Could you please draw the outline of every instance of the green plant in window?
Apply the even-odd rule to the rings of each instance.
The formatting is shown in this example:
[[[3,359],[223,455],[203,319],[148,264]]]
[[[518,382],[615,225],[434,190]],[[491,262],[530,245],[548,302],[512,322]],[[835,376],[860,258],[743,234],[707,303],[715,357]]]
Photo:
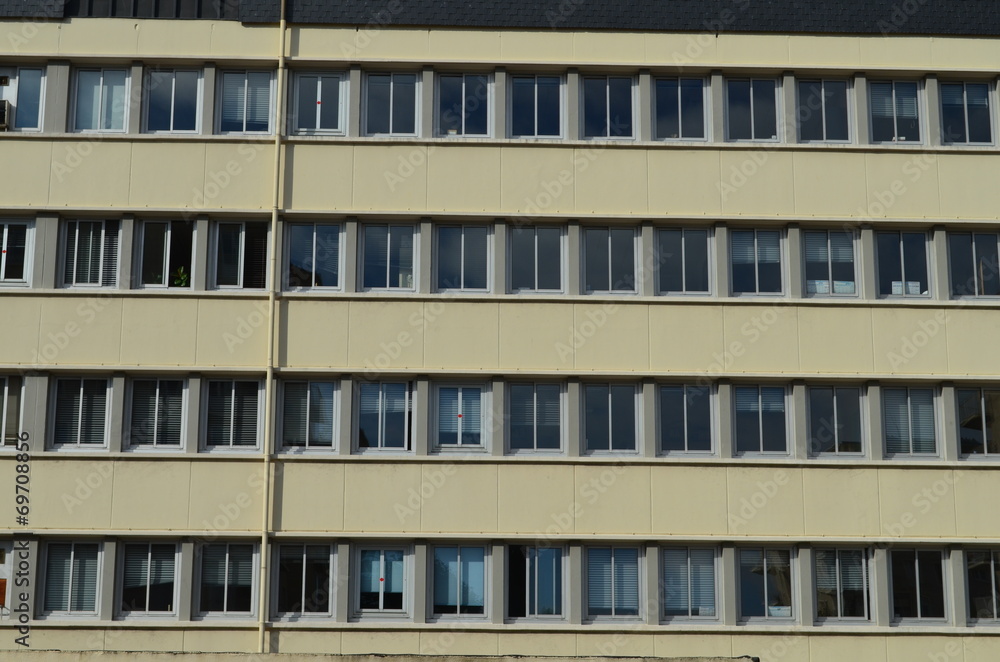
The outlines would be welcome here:
[[[183,266],[179,266],[172,275],[172,285],[175,287],[189,287],[190,275]]]

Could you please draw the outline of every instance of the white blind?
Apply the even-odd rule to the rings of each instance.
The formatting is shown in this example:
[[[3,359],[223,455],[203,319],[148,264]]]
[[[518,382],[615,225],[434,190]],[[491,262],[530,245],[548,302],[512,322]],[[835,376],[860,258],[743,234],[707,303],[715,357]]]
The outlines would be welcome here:
[[[736,387],[735,392],[735,404],[737,412],[751,412],[755,413],[759,411],[759,390],[755,387]]]
[[[784,412],[785,406],[785,390],[781,387],[761,387],[761,412]]]
[[[233,446],[255,446],[257,442],[259,397],[259,386],[258,382],[240,381],[234,384],[233,437]]]
[[[209,388],[207,423],[207,446],[228,446],[232,444],[232,417],[233,395],[233,381],[209,381]]]
[[[283,444],[290,446],[305,446],[307,442],[308,408],[307,404],[308,392],[308,385],[304,382],[286,382],[284,388],[284,397],[282,423],[283,427]]]
[[[960,108],[964,108],[964,85],[960,83],[956,84],[940,84],[940,91],[943,105],[956,107]]]
[[[895,107],[898,120],[909,120],[918,118],[917,91],[917,85],[913,83],[895,83]]]
[[[816,550],[815,555],[816,577],[816,586],[818,591],[833,593],[837,591],[837,584],[836,551],[832,550]]]
[[[135,380],[132,386],[132,398],[129,437],[129,445],[153,445],[155,441],[156,399],[156,380]]]
[[[149,574],[149,545],[143,544],[139,545],[135,544],[129,544],[125,546],[124,559],[123,578],[124,588],[131,588],[147,586]]]
[[[757,234],[757,255],[760,263],[780,263],[780,237],[778,232],[774,231],[759,231]]]
[[[70,611],[91,612],[96,611],[96,601],[98,578],[98,544],[73,544],[72,580],[70,590]]]
[[[251,588],[253,579],[253,546],[249,544],[231,544],[228,551],[229,555],[228,582],[230,588],[238,587],[243,588]],[[227,605],[231,609],[234,605]]]
[[[849,590],[860,591],[864,590],[866,571],[864,553],[859,550],[842,550],[840,554],[841,582],[843,590]]]
[[[755,255],[754,244],[754,231],[733,231],[732,236],[732,254],[731,259],[733,264],[753,264]]]
[[[202,600],[204,604],[207,593],[220,589],[224,589],[226,582],[226,560],[227,544],[209,544],[202,548],[201,578],[202,592]]]
[[[332,446],[334,431],[333,422],[335,385],[331,382],[310,382],[309,387],[309,444],[319,446]]]
[[[82,394],[80,408],[80,434],[79,443],[100,445],[104,443],[107,403],[107,381],[102,379],[83,379],[82,384]]]
[[[805,246],[806,260],[809,262],[819,262],[826,263],[829,258],[827,232],[807,232],[805,238]]]
[[[715,552],[710,549],[694,549],[690,551],[691,585],[691,593],[692,615],[703,616],[716,616],[715,595]]]
[[[831,232],[829,237],[831,260],[835,262],[852,263],[854,258],[853,247],[853,235],[849,232]]]
[[[873,82],[870,86],[871,114],[873,118],[893,118],[893,106],[892,83],[884,82]]]
[[[183,380],[159,380],[159,387],[157,413],[158,417],[157,424],[157,436],[156,441],[157,445],[179,445],[181,441],[181,433],[183,410]]]
[[[616,615],[638,615],[639,595],[638,550],[634,548],[614,548],[614,611]]]
[[[459,388],[439,388],[439,429],[442,434],[442,443],[445,443],[445,439],[449,439],[449,443],[457,443],[457,436],[459,429]]]
[[[461,427],[462,437],[459,443],[468,444],[479,444],[482,427],[482,416],[481,389],[472,387],[461,388],[461,406],[462,410]]]
[[[688,551],[684,549],[662,549],[664,605],[665,615],[690,615],[690,610],[688,566]]]
[[[56,385],[56,402],[54,428],[54,445],[77,444],[79,437],[79,417],[81,397],[80,380],[72,379],[59,379]]]
[[[271,76],[270,72],[248,72],[247,77],[247,88],[246,131],[269,131]]]
[[[47,550],[44,601],[44,612],[64,612],[69,610],[70,578],[72,554],[72,543],[49,543]]]
[[[223,131],[242,131],[244,126],[244,107],[246,92],[246,78],[244,72],[223,72],[221,127]]]
[[[589,548],[588,553],[588,613],[592,615],[610,615],[612,611],[612,548]]]
[[[882,391],[884,421],[886,438],[886,448],[888,453],[910,453],[909,441],[910,435],[909,418],[906,389],[887,389]]]
[[[932,389],[910,389],[909,393],[910,399],[910,408],[912,432],[912,453],[927,453],[931,454],[936,452],[935,431],[934,398]]]
[[[118,221],[104,221],[104,225],[102,273],[101,274],[100,285],[107,287],[114,287],[117,282],[117,265],[119,250],[119,226]]]
[[[989,87],[984,84],[969,84],[965,85],[966,102],[969,108],[981,108],[986,109],[989,105]]]

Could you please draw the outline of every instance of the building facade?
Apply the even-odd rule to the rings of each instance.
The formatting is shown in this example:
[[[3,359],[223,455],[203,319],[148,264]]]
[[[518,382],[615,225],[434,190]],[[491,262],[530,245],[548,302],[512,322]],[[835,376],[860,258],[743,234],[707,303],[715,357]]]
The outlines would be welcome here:
[[[789,3],[503,3],[359,2],[327,7],[308,3],[74,0],[0,3],[0,249],[0,500],[0,649],[589,656],[758,656],[765,661],[993,661],[1000,658],[1000,525],[992,505],[1000,475],[1000,322],[998,98],[1000,11],[995,3],[829,3],[804,16]]]

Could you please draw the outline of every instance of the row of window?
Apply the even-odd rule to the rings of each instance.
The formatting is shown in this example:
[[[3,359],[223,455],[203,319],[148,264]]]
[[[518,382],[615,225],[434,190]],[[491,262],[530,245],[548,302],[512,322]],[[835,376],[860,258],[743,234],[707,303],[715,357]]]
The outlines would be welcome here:
[[[869,81],[866,90],[856,91],[852,79],[795,79],[793,89],[785,89],[781,77],[725,78],[723,115],[726,141],[781,142],[784,122],[795,125],[799,142],[927,143],[925,88],[920,79]],[[638,137],[638,79],[634,76],[580,75],[580,99],[569,99],[565,75],[512,74],[506,87],[506,138],[598,138],[631,139]],[[421,95],[434,93],[434,136],[497,137],[493,125],[497,110],[494,76],[488,73],[435,73],[433,93],[423,89],[425,78],[416,72],[365,72],[362,84],[362,134],[372,136],[421,136]],[[144,132],[191,134],[203,132],[203,69],[147,68],[142,85]],[[710,81],[703,77],[652,77],[651,110],[652,136],[658,140],[706,141],[711,138]],[[69,130],[127,132],[132,82],[128,67],[81,68],[74,70]],[[272,134],[276,75],[270,70],[221,70],[218,76],[214,131],[219,133]],[[347,72],[293,71],[288,132],[299,135],[346,135],[348,80]],[[988,82],[945,81],[939,84],[941,137],[943,144],[994,144],[994,86]],[[14,106],[13,129],[41,131],[44,69],[39,67],[0,68],[9,90],[2,96]],[[854,94],[866,94],[870,123],[868,136],[857,136]],[[782,95],[794,95],[796,109],[794,117],[783,117]],[[579,116],[579,135],[568,135],[568,114]]]
[[[331,452],[348,444],[353,452],[414,451],[415,409],[426,411],[433,451],[486,451],[498,444],[508,453],[563,453],[577,441],[569,439],[569,390],[565,382],[510,382],[503,386],[503,410],[494,411],[494,393],[491,384],[468,382],[431,382],[427,404],[418,402],[416,385],[410,381],[363,381],[351,383],[353,404],[343,406],[340,380],[281,381],[277,446],[288,452],[302,451]],[[810,456],[862,456],[874,442],[886,457],[940,457],[943,449],[943,395],[932,387],[882,386],[878,398],[861,386],[810,385],[804,389]],[[262,431],[263,384],[256,380],[207,379],[200,382],[201,397],[192,403],[188,379],[133,377],[127,386],[122,447],[129,449],[184,449],[188,444],[188,416],[199,414],[200,450],[258,450]],[[689,384],[655,384],[654,388],[656,449],[659,454],[719,455],[720,430],[719,388]],[[580,430],[579,451],[588,454],[642,452],[643,387],[634,383],[582,383],[579,389]],[[735,385],[730,387],[731,442],[734,456],[760,454],[790,455],[794,444],[792,389],[783,385]],[[104,448],[109,445],[112,381],[102,377],[60,377],[52,379],[49,442],[52,449]],[[991,435],[1000,415],[1000,390],[961,386],[954,388],[959,456],[996,458],[1000,451],[1000,437]],[[0,377],[3,410],[0,424],[5,444],[15,444],[22,408],[22,378]],[[882,442],[870,439],[870,416],[880,415]],[[341,416],[351,420],[351,441],[342,440]]]
[[[366,544],[338,545],[323,541],[274,544],[271,614],[276,620],[393,618],[412,619],[415,600],[426,600],[429,620],[486,620],[491,618],[491,591],[503,591],[504,621],[566,621],[568,601],[582,598],[584,622],[645,620],[648,611],[658,612],[660,622],[721,622],[723,595],[720,578],[723,559],[720,548],[708,546],[655,547],[659,567],[650,567],[647,547],[630,545],[587,545],[582,548],[582,578],[569,577],[568,549],[560,545],[507,544],[502,547],[467,541],[426,545],[427,568],[416,567],[413,544]],[[115,618],[178,618],[179,583],[194,581],[192,617],[252,617],[257,610],[259,545],[252,542],[210,542],[196,546],[193,579],[180,574],[181,546],[173,541],[125,541],[116,544]],[[955,591],[947,571],[948,553],[939,547],[892,548],[887,551],[890,616],[894,623],[947,622],[954,594],[965,595],[969,624],[1000,621],[997,598],[1000,590],[1000,549],[972,548],[956,551],[963,557],[965,586]],[[736,606],[738,622],[796,623],[801,620],[798,585],[802,580],[802,547],[741,546],[735,549]],[[873,549],[861,547],[817,547],[810,549],[814,622],[873,623]],[[36,609],[40,617],[97,616],[101,590],[104,546],[100,542],[52,541],[44,544],[43,578]],[[427,595],[415,595],[413,575],[427,571]],[[336,594],[349,590],[349,614],[336,614]],[[645,573],[657,573],[658,595],[647,595]],[[502,564],[503,585],[493,586],[493,564]],[[582,588],[580,598],[571,598],[567,589],[570,582]],[[338,570],[349,577],[347,587],[338,581]],[[350,563],[347,574],[337,566]]]
[[[729,295],[786,295],[791,275],[788,234],[782,229],[728,229],[728,242],[719,242],[710,228],[659,227],[655,231],[652,259],[645,259],[641,232],[635,227],[581,227],[579,260],[568,255],[568,227],[553,225],[515,225],[506,230],[506,284],[494,283],[494,225],[443,225],[433,227],[432,274],[434,292],[566,293],[571,268],[580,268],[581,289],[586,293],[636,294],[644,278],[652,278],[657,294],[709,295],[726,289],[715,283],[716,260],[729,264]],[[285,223],[282,286],[287,290],[345,291],[343,267],[345,251],[358,251],[357,291],[417,291],[420,230],[418,224],[359,224],[357,247],[347,245],[345,223]],[[801,289],[807,297],[860,297],[860,261],[874,260],[878,297],[931,297],[934,234],[923,231],[875,231],[873,256],[862,254],[859,232],[852,230],[801,230]],[[142,220],[135,225],[137,239],[132,252],[134,288],[191,288],[194,263],[195,223],[187,221]],[[119,261],[128,258],[128,247],[119,246],[120,220],[72,220],[62,223],[60,281],[64,287],[119,287]],[[264,289],[267,285],[268,223],[219,221],[211,226],[208,287],[221,289]],[[1000,295],[1000,232],[949,232],[946,237],[951,296],[957,297],[994,297]],[[0,219],[0,285],[28,285],[30,281],[34,222]]]

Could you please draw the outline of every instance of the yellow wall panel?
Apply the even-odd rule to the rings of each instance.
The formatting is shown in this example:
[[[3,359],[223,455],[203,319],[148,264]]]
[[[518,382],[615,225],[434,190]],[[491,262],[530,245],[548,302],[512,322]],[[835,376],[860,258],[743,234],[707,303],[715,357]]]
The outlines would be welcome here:
[[[298,210],[318,210],[351,209],[353,204],[354,174],[353,168],[355,149],[354,145],[298,143],[288,146],[286,153],[286,175],[284,183],[285,204],[290,208]]]
[[[810,468],[803,478],[803,506],[805,517],[805,534],[811,536],[880,536],[879,514],[873,505],[878,503],[879,494],[877,473],[869,469],[852,469],[846,467],[842,469]],[[830,508],[830,495],[836,492],[850,497],[838,501],[838,508]],[[879,444],[881,440],[874,440],[875,445]]]
[[[430,146],[416,144],[392,146],[359,146],[355,148],[353,204],[356,209],[404,211],[423,211],[427,205],[427,159]]]
[[[416,464],[352,464],[345,466],[344,491],[344,528],[349,531],[415,532],[420,530],[423,499],[420,494],[421,484],[421,466]]]
[[[501,195],[501,207],[504,211],[525,213],[531,216],[559,213],[572,212],[575,208],[576,179],[586,163],[588,168],[593,161],[585,155],[580,161],[573,150],[556,147],[522,146],[502,148]]]
[[[724,307],[720,305],[712,306],[657,305],[649,308],[650,369],[654,371],[682,371],[706,373],[717,375],[728,371],[731,365],[725,354],[726,344],[723,328]]]
[[[497,527],[497,510],[502,502],[498,492],[497,466],[467,463],[459,461],[442,465],[431,463],[422,465],[421,484],[414,486],[425,496],[420,507],[421,530],[427,532],[454,532],[471,533],[485,531],[495,531]]]
[[[396,301],[379,301],[361,302],[355,301],[350,303],[350,321],[348,363],[352,366],[360,366],[367,370],[383,371],[391,368],[419,367],[423,365],[424,325],[424,308],[422,302]]]
[[[576,60],[580,62],[596,62],[602,64],[620,62],[633,63],[642,62],[646,59],[643,40],[635,38],[631,33],[596,32],[574,33],[574,55]]]
[[[655,214],[690,215],[694,217],[721,213],[722,192],[719,184],[720,152],[709,150],[691,150],[666,149],[647,151],[648,206],[649,212]]]
[[[264,209],[270,207],[273,178],[273,144],[260,141],[245,141],[237,143],[211,143],[206,146],[204,182],[202,192],[205,209],[221,208],[240,209]]]
[[[481,30],[446,30],[433,30],[428,33],[427,57],[432,60],[451,60],[462,63],[483,62],[491,65],[501,60],[501,45],[502,33],[497,31]]]
[[[732,467],[727,469],[730,534],[738,536],[757,535],[791,536],[802,535],[804,531],[802,491],[803,471],[799,469],[778,467]]]
[[[895,153],[866,153],[866,167],[868,191],[867,215],[872,218],[934,218],[940,215],[938,164],[934,155],[911,152]]]
[[[896,67],[921,70],[932,70],[931,59],[931,39],[924,37],[908,37],[896,35],[892,39],[868,38],[862,38],[861,45],[862,65],[870,67]]]
[[[788,37],[783,35],[748,35],[728,33],[718,35],[719,41],[718,51],[720,60],[737,64],[760,65],[780,65],[787,64],[789,60]]]
[[[301,630],[285,630],[283,631],[271,631],[270,636],[271,651],[283,654],[303,654],[334,655],[340,653],[342,632],[309,631]]]
[[[861,56],[860,41],[864,38],[823,35],[789,35],[787,38],[789,63],[806,63],[823,66],[834,66],[855,67],[859,65]]]
[[[557,656],[571,656],[576,654],[576,633],[561,634],[552,632],[540,633],[531,633],[523,632],[499,632],[498,637],[498,655],[534,655]]]
[[[728,531],[727,473],[724,467],[667,466],[651,467],[651,518],[653,534],[725,535]],[[692,508],[687,505],[693,494],[697,494],[698,508]]]
[[[959,637],[933,636],[913,636],[905,637],[887,636],[886,641],[886,659],[890,662],[905,662],[915,660],[948,660],[948,662],[965,662],[962,641]],[[994,644],[993,651],[995,656],[997,649],[995,645],[996,640],[990,637]]]
[[[184,27],[184,39],[178,39],[177,23],[159,20],[136,20],[137,41],[136,52],[141,57],[170,55],[175,56],[188,55],[195,58],[202,58],[211,51],[213,32],[220,23],[208,21],[186,21]]]
[[[33,527],[53,529],[105,529],[111,525],[111,517],[114,475],[114,463],[96,455],[92,461],[84,460],[39,459],[36,454],[31,469],[31,523]]]
[[[342,633],[341,654],[346,655],[381,654],[389,655],[393,654],[406,655],[412,655],[420,650],[420,633],[415,631],[347,630]]]
[[[491,303],[434,302],[425,303],[423,307],[424,331],[424,365],[431,368],[447,368],[489,370],[499,366],[499,305]]]
[[[258,640],[257,631],[251,627],[243,630],[188,629],[184,633],[184,643],[183,652],[202,652],[249,653],[257,650]],[[247,618],[242,622],[252,626],[254,622],[252,618]]]
[[[987,505],[996,491],[996,474],[989,471],[963,470],[956,470],[952,472],[945,472],[932,482],[928,492],[921,492],[921,501],[917,505],[918,512],[931,507],[937,508],[946,495],[954,491],[956,534],[961,537],[980,537],[989,538],[995,536],[997,531],[996,514],[991,506]],[[949,437],[953,431],[948,430]]]
[[[196,333],[198,329],[198,302],[193,298],[150,297],[146,298],[129,298],[122,301],[122,322],[124,331],[121,335],[121,363],[128,365],[191,365],[195,364]]]
[[[95,288],[92,296],[85,298],[46,298],[42,304],[39,337],[48,339],[59,346],[53,338],[62,338],[65,346],[60,348],[56,357],[50,360],[44,342],[39,350],[46,363],[98,365],[119,363],[122,332],[122,299],[111,299],[108,294]]]
[[[1000,190],[995,185],[994,167],[995,155],[981,154],[938,154],[936,162],[939,178],[941,216],[948,219],[1000,219]]]
[[[6,19],[0,23],[0,42],[8,46],[10,53],[21,55],[37,53],[50,54],[59,52],[59,44],[62,28],[66,26],[66,22],[28,22]]]
[[[288,36],[288,52],[290,56],[321,60],[330,59],[353,58],[356,54],[355,43],[357,28],[339,28],[323,25],[325,26],[296,26],[291,29]]]
[[[504,61],[541,63],[548,62],[563,62],[572,61],[574,56],[574,38],[571,33],[551,31],[545,31],[544,33],[523,31],[504,31],[501,35],[501,53]]]
[[[122,628],[116,628],[107,630],[104,637],[105,641],[104,649],[110,651],[147,651],[170,652],[183,650],[184,630],[157,629],[137,630]]]
[[[647,166],[645,151],[636,150],[616,150],[608,148],[596,147],[592,149],[579,149],[574,152],[575,176],[575,206],[580,215],[611,213],[641,214],[647,212],[647,178],[641,175]]]
[[[575,363],[573,367],[578,370],[609,371],[620,373],[647,370],[649,365],[649,331],[648,306],[634,305],[604,304],[597,305],[577,304],[574,308]]]
[[[963,638],[964,648],[964,662],[990,662],[1000,657],[1000,640],[994,637],[968,636]],[[955,650],[953,646],[950,649],[942,650],[946,655],[950,652]],[[951,642],[955,642],[954,637]],[[954,659],[959,659],[956,655]]]
[[[800,365],[803,372],[835,373],[870,373],[874,367],[872,331],[872,309],[841,307],[801,307],[797,309]]]
[[[575,468],[576,491],[578,504],[575,531],[579,533],[603,533],[640,534],[650,532],[650,467],[615,465],[582,465]]]
[[[799,370],[798,331],[797,310],[782,302],[777,302],[773,306],[727,306],[724,311],[725,341],[731,356],[731,367],[726,369],[736,372],[757,372],[770,373],[793,372]]]
[[[810,655],[809,662],[841,662],[845,660],[858,660],[873,661],[886,659],[886,638],[878,636],[828,636],[812,635],[809,639]]]
[[[653,657],[655,649],[653,635],[633,633],[627,634],[607,633],[582,633],[577,635],[577,655],[602,659],[619,656]]]
[[[345,301],[322,301],[284,300],[279,303],[280,309],[280,343],[278,349],[278,359],[282,365],[292,367],[340,367],[348,365],[349,317],[350,304]],[[323,342],[315,342],[320,337]]]
[[[794,171],[794,198],[796,214],[806,216],[868,216],[867,190],[865,175],[865,156],[859,153],[846,153],[823,150],[797,152],[793,153]]]
[[[3,349],[2,361],[9,363],[40,363],[52,361],[58,357],[61,352],[61,347],[76,339],[69,336],[66,328],[56,328],[43,331],[40,326],[43,299],[39,297],[4,297],[4,311],[5,323],[0,326],[0,345]],[[75,333],[81,327],[77,321],[76,326],[69,329]]]
[[[722,189],[722,210],[727,214],[786,215],[793,214],[795,210],[794,189],[788,185],[794,178],[793,154],[762,149],[725,151],[720,154],[720,174]]]
[[[191,499],[188,517],[189,527],[219,532],[260,530],[262,492],[258,487],[261,482],[259,462],[237,462],[205,461],[192,463],[190,467],[191,494],[196,496]]]
[[[81,651],[103,650],[106,633],[104,629],[50,628],[39,627],[35,625],[31,630],[29,642],[32,648],[44,650]],[[12,642],[14,638],[8,638]]]
[[[197,339],[197,362],[201,365],[226,366],[250,366],[263,365],[266,361],[267,331],[267,306],[264,300],[238,299],[210,299],[199,299]]]
[[[5,139],[0,144],[0,149],[10,156],[0,160],[0,181],[4,181],[4,203],[13,206],[37,206],[48,204],[50,189],[50,176],[54,183],[61,177],[65,180],[72,174],[61,168],[57,171],[53,172],[53,154],[59,159],[65,159],[65,150],[61,144],[44,141],[22,141]],[[65,127],[46,127],[47,130],[63,131]]]
[[[205,176],[206,146],[198,143],[160,142],[155,143],[140,141],[133,144],[129,198],[129,205],[137,211],[143,207],[174,207],[199,209],[212,203],[212,199],[207,197],[216,190],[207,186]],[[216,173],[218,181],[226,182],[222,174]]]
[[[272,61],[271,69],[278,50],[279,35],[274,25],[264,25],[244,24],[233,21],[215,21],[213,25],[211,40],[211,54],[216,57],[237,57],[254,58]]]
[[[420,653],[424,655],[487,656],[497,655],[498,647],[498,632],[485,632],[477,633],[452,630],[444,632],[425,631],[420,633]],[[493,562],[501,562],[494,559]]]
[[[716,656],[729,658],[733,655],[732,636],[726,635],[697,633],[684,635],[676,634],[660,634],[654,635],[655,656],[661,658],[684,657],[703,657]]]
[[[567,352],[572,353],[573,308],[569,305],[515,303],[500,305],[500,366],[506,370],[541,370],[568,369]],[[525,342],[526,333],[529,328],[532,342]]]
[[[359,28],[355,36],[355,57],[368,60],[409,61],[421,63],[426,61],[428,57],[429,39],[430,30],[405,28],[395,29],[383,29],[379,26]]]
[[[159,458],[151,461],[124,461],[115,463],[111,526],[116,529],[155,530],[163,529],[178,530],[188,528],[189,499],[198,499],[202,495],[190,491],[191,463],[181,461],[166,461]],[[167,494],[170,498],[159,498]]]
[[[985,338],[996,338],[1000,332],[1000,319],[995,310],[952,309],[934,311],[933,319],[925,319],[923,327],[918,328],[924,335],[914,332],[910,339],[915,345],[908,353],[923,350],[916,347],[916,343],[923,343],[925,334],[928,338],[932,335],[946,335],[948,367],[950,373],[989,376],[996,375],[1000,369],[1000,346],[992,342],[981,342]]]
[[[499,467],[498,476],[498,493],[503,495],[503,502],[497,513],[497,531],[507,533],[543,533],[549,536],[573,532],[576,516],[576,494],[573,466],[558,464],[506,464]]]
[[[428,210],[453,212],[460,211],[493,211],[500,207],[501,151],[495,148],[457,146],[453,148],[436,146],[428,152],[427,195],[427,206]]]
[[[324,462],[309,463],[303,462],[285,462],[278,465],[275,487],[275,505],[274,528],[286,531],[341,531],[344,527],[344,480],[345,468],[343,464]],[[341,439],[339,443],[350,444],[350,440]],[[347,412],[341,415],[351,415]]]
[[[68,26],[61,26],[59,46],[59,53],[67,55],[85,54],[130,56],[136,54],[139,34],[136,19],[98,19],[88,18],[80,20],[72,20]]]
[[[49,204],[73,207],[127,207],[129,203],[129,191],[132,149],[132,144],[125,142],[103,142],[100,135],[80,134],[79,142],[62,142],[53,146]]]
[[[929,39],[932,65],[931,69],[982,69],[990,71],[1000,69],[1000,44],[995,39],[983,38],[951,38],[935,36]]]
[[[948,373],[948,345],[947,336],[950,326],[942,326],[935,334],[927,333],[934,323],[941,321],[941,312],[932,308],[920,309],[886,308],[873,312],[873,347],[876,373],[915,374]]]
[[[879,500],[882,522],[882,535],[907,538],[934,537],[956,536],[955,491],[949,486],[947,490],[942,488],[955,480],[953,472],[940,470],[913,470],[879,469]]]
[[[661,66],[694,65],[706,63],[713,63],[718,61],[717,49],[718,45],[717,35],[706,33],[690,34],[646,33],[642,35],[645,45],[645,58],[647,62],[655,66]]]
[[[810,662],[809,636],[795,636],[788,634],[777,636],[770,634],[747,634],[733,636],[733,656],[759,656],[761,662]]]

